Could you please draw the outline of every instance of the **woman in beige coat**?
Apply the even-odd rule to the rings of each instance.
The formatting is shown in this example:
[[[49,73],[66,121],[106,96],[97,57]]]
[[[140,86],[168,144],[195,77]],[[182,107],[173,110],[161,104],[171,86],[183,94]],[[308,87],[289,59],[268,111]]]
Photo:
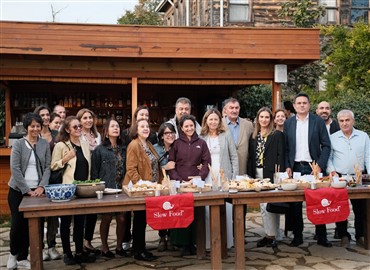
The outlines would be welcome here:
[[[52,157],[51,170],[56,170],[66,166],[63,177],[63,184],[71,184],[75,180],[90,180],[91,160],[91,156],[88,144],[80,139],[81,133],[81,126],[79,120],[74,116],[70,116],[66,118],[61,130],[56,139],[59,142],[55,145]],[[96,258],[83,252],[83,247],[84,225],[85,215],[75,215],[73,224],[73,239],[75,243],[75,248],[76,252],[75,256],[72,255],[70,243],[70,227],[72,219],[72,216],[62,216],[61,221],[60,230],[64,256],[63,260],[66,265],[73,265],[79,263],[85,263],[94,262]]]

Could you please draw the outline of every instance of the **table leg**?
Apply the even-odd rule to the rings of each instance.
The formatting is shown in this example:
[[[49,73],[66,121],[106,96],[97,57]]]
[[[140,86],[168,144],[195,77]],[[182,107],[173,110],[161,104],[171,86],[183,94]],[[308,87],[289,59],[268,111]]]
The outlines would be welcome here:
[[[220,220],[220,206],[218,205],[212,205],[214,206],[210,206],[210,229],[211,251],[211,269],[222,269],[221,247],[221,241]]]
[[[226,206],[225,204],[220,206],[220,214],[221,232],[221,249],[222,259],[227,259],[228,256],[227,251],[227,230],[226,211]]]
[[[370,199],[366,199],[365,205],[365,209],[364,213],[365,217],[365,224],[364,235],[364,239],[365,249],[370,250]]]
[[[203,206],[201,207],[196,207],[194,212],[196,225],[196,233],[197,237],[196,239],[197,253],[197,257],[198,259],[202,259],[206,258],[206,239],[205,218],[205,207]]]
[[[42,250],[40,226],[40,219],[38,218],[29,218],[29,230],[30,252],[30,257],[31,269],[36,270],[43,270]]]
[[[234,206],[234,234],[235,256],[235,269],[245,269],[245,245],[244,241],[245,227],[245,220],[244,209],[243,205],[237,205],[239,204],[235,205]]]

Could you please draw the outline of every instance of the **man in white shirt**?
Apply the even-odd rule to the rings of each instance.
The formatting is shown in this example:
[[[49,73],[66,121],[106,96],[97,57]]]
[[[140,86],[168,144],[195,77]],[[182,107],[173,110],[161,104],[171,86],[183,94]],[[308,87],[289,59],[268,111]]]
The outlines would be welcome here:
[[[298,93],[294,100],[294,108],[297,116],[287,119],[284,125],[284,131],[286,146],[286,171],[291,178],[294,172],[299,172],[303,175],[313,173],[309,163],[314,161],[318,164],[321,172],[325,172],[330,152],[330,139],[324,122],[321,118],[309,113],[310,107],[310,101],[308,95],[304,93]],[[300,246],[303,242],[303,229],[302,202],[291,203],[290,214],[293,215],[292,222],[294,238],[290,245],[294,246]],[[317,244],[327,247],[333,246],[327,239],[326,225],[316,225]]]

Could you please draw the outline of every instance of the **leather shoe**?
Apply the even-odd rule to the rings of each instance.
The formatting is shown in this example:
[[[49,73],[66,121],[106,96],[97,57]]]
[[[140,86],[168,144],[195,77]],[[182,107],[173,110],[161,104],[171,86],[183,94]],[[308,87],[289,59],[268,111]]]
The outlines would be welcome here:
[[[303,238],[301,237],[294,237],[291,243],[290,242],[290,246],[292,246],[296,247],[302,244],[303,244]]]
[[[348,248],[350,247],[350,243],[351,237],[349,236],[345,236],[341,238],[341,242],[340,246],[343,247]]]
[[[134,257],[137,260],[148,261],[152,261],[157,259],[158,257],[153,255],[153,254],[147,251],[143,251],[143,252],[135,254]]]
[[[325,247],[332,247],[332,243],[326,239],[319,239],[317,242],[317,244]]]

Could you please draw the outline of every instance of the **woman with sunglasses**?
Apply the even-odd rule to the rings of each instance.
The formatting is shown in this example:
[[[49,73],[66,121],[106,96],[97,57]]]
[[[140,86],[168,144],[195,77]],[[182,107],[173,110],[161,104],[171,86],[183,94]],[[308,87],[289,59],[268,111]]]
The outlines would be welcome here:
[[[80,139],[81,133],[81,126],[79,120],[74,116],[67,116],[56,139],[58,142],[55,146],[52,155],[51,170],[55,170],[60,169],[66,166],[63,177],[63,184],[71,184],[74,180],[78,180],[82,181],[90,179],[91,161],[91,155],[88,143]],[[61,219],[60,231],[64,256],[63,260],[66,265],[73,265],[77,263],[89,263],[94,262],[96,258],[94,256],[90,256],[83,251],[83,241],[84,233],[85,215],[75,215],[73,218],[73,239],[75,243],[75,256],[72,255],[70,240],[70,227],[72,220],[72,216],[62,216]]]
[[[126,174],[124,180],[124,185],[128,185],[130,181],[134,184],[140,180],[147,180],[153,182],[161,182],[163,177],[158,161],[158,155],[148,138],[150,133],[149,122],[145,119],[141,119],[136,122],[131,130],[130,136],[132,140],[127,148],[126,163]],[[133,246],[134,258],[138,260],[149,261],[157,259],[157,257],[147,250],[145,246],[146,214],[145,210],[140,211],[134,211],[133,226]]]
[[[154,147],[159,157],[159,161],[162,168],[166,170],[170,170],[175,168],[175,161],[168,161],[168,153],[170,149],[172,144],[175,140],[176,135],[176,131],[174,127],[171,123],[167,122],[160,125],[158,132],[158,144],[155,144]],[[160,241],[157,249],[160,253],[166,250],[173,251],[175,250],[173,245],[171,243],[169,234],[170,230],[159,230]]]
[[[232,179],[239,173],[239,167],[237,151],[231,134],[224,127],[222,121],[222,117],[220,113],[217,109],[209,109],[204,115],[202,120],[201,135],[200,135],[206,142],[211,155],[212,165],[212,172],[210,172],[205,180],[206,183],[212,184],[212,175],[219,181],[220,177],[220,169],[224,170],[227,179]],[[227,247],[230,248],[233,246],[233,240],[232,213],[233,211],[231,203],[226,203],[227,231],[226,230],[227,240]],[[209,207],[206,207],[206,245],[208,249],[210,247],[209,215]],[[221,186],[219,182],[214,189],[218,189]]]
[[[95,124],[96,120],[96,116],[90,109],[84,108],[78,111],[76,115],[77,119],[80,121],[81,127],[81,134],[80,139],[88,143],[91,153],[97,146],[101,144],[101,136],[97,129]],[[87,214],[86,217],[85,226],[84,245],[84,249],[86,252],[90,252],[94,253],[98,255],[100,251],[94,247],[93,247],[91,242],[93,238],[94,233],[97,220],[97,214]]]

